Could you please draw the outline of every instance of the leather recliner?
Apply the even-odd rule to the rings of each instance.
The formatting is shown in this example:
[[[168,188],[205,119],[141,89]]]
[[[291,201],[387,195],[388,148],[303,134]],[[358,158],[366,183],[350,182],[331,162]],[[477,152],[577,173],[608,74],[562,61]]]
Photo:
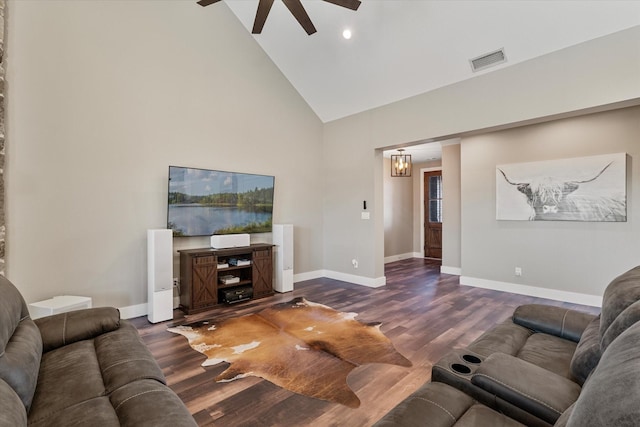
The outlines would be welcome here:
[[[582,395],[585,381],[599,363],[601,356],[620,335],[640,319],[640,265],[614,279],[605,290],[601,314],[597,316],[554,306],[526,305],[517,308],[512,317],[483,334],[466,348],[453,350],[432,367],[432,384],[428,384],[409,397],[412,401],[419,397],[436,402],[441,406],[450,399],[458,399],[462,402],[475,402],[466,409],[474,408],[471,413],[491,414],[489,408],[505,415],[509,425],[514,421],[530,426],[555,426],[563,415]],[[388,414],[392,418],[405,412],[406,402],[402,402]],[[441,396],[451,395],[442,401],[428,396],[437,388]],[[637,389],[640,383],[635,383]]]
[[[640,323],[636,323],[614,339],[605,351],[597,366],[586,381],[576,401],[565,410],[554,424],[554,427],[636,427],[640,418],[640,355]],[[461,391],[445,383],[431,382],[424,385],[404,400],[373,426],[378,427],[404,426],[408,427],[419,426],[442,427],[446,426],[467,427],[473,426],[478,427],[520,427],[525,425],[477,401]]]
[[[87,309],[54,315],[35,320],[31,319],[25,302],[18,290],[4,277],[0,276],[0,426],[101,426],[196,426],[195,421],[177,395],[169,388],[160,368],[131,323],[121,320],[117,309],[108,307]]]

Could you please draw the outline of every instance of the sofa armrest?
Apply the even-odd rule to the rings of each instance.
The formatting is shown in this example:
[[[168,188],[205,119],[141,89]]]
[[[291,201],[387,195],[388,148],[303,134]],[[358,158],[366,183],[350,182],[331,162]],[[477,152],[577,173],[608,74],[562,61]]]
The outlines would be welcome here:
[[[399,403],[383,417],[375,423],[373,427],[395,427],[402,426],[415,427],[428,425],[434,427],[442,427],[454,425],[476,402],[475,400],[463,392],[443,383],[430,382],[423,385]]]
[[[139,379],[116,389],[110,396],[110,400],[117,414],[121,426],[150,427],[197,427],[197,423],[177,394],[167,386],[151,379]]]
[[[475,385],[553,425],[558,417],[572,404],[577,400],[581,390],[579,385],[568,379],[524,360],[501,353],[494,353],[485,359],[472,377],[471,382]]]
[[[116,308],[110,307],[100,307],[67,312],[41,318],[34,321],[39,328],[43,343],[43,353],[81,340],[90,339],[105,333],[118,329],[120,325],[120,313]]]
[[[514,323],[535,331],[545,333],[576,342],[579,342],[581,335],[586,327],[596,316],[586,313],[574,310],[553,306],[537,304],[529,304],[520,306],[515,310],[512,319]]]

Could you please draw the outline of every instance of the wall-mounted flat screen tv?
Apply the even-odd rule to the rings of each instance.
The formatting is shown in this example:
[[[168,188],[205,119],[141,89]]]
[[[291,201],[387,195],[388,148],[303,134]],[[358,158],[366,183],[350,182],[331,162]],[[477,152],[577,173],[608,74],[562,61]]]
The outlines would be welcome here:
[[[272,231],[272,220],[275,177],[262,175],[190,168],[186,167],[169,166],[168,198],[168,221],[167,228],[172,229],[174,236],[208,236],[216,234],[261,233]]]

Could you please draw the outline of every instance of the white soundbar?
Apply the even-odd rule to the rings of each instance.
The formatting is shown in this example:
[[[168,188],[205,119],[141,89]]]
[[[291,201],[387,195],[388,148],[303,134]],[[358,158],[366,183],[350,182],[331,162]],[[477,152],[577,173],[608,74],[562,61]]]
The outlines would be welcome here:
[[[215,235],[211,236],[211,247],[218,249],[238,247],[243,247],[250,246],[250,234],[229,234],[227,235]]]

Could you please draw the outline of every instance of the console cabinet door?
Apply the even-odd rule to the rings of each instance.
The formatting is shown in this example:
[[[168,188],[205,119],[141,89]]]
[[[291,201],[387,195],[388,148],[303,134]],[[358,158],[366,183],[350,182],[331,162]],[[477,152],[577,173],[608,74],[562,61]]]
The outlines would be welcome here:
[[[252,259],[252,277],[254,298],[257,298],[274,294],[273,293],[272,282],[273,269],[271,252],[273,252],[271,248],[262,249],[254,251]]]
[[[201,308],[211,306],[217,304],[217,266],[216,257],[211,255],[205,256],[195,256],[193,259],[192,270],[192,299],[193,309]]]

